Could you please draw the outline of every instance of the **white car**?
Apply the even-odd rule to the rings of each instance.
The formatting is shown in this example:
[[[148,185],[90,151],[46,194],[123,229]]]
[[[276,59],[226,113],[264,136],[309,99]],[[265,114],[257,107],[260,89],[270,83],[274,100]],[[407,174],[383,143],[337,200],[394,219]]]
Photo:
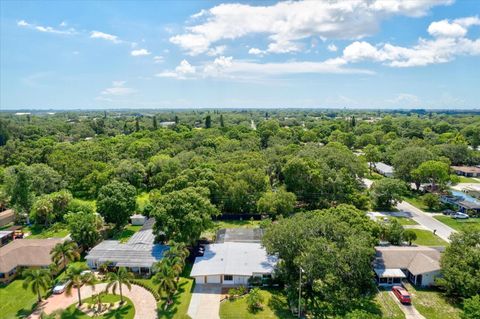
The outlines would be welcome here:
[[[469,218],[468,214],[463,213],[459,212],[458,212],[451,214],[451,218],[456,219],[467,219]]]
[[[53,293],[56,294],[61,294],[66,290],[66,286],[71,282],[69,281],[62,281],[58,283],[57,283],[53,289]]]

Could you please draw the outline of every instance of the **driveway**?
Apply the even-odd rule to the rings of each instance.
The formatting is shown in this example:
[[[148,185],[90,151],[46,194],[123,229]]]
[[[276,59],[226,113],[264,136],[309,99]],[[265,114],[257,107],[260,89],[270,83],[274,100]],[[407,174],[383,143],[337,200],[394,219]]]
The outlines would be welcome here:
[[[221,285],[197,284],[194,289],[189,306],[188,311],[188,315],[193,319],[220,319],[219,315],[220,301],[222,296],[221,291]]]
[[[441,238],[447,242],[451,242],[449,238],[451,234],[456,232],[454,229],[442,223],[433,217],[432,214],[423,211],[419,209],[405,201],[402,201],[396,206],[399,210],[408,214],[408,216],[427,229],[433,232],[435,229],[437,235]]]
[[[419,313],[413,305],[406,305],[402,304],[394,294],[391,290],[389,294],[400,308],[405,315],[405,319],[426,319],[424,316]]]
[[[135,319],[157,319],[157,307],[156,302],[152,294],[142,287],[133,284],[130,292],[126,286],[122,286],[122,289],[124,296],[129,298],[135,306]],[[29,318],[38,319],[42,311],[49,314],[58,309],[66,309],[71,305],[78,302],[77,290],[73,288],[71,296],[67,296],[66,293],[51,296],[46,300],[42,304]],[[85,286],[81,287],[81,294],[82,300],[91,296],[91,295],[99,292],[105,290],[107,284],[104,283],[95,285],[95,291],[89,286]]]

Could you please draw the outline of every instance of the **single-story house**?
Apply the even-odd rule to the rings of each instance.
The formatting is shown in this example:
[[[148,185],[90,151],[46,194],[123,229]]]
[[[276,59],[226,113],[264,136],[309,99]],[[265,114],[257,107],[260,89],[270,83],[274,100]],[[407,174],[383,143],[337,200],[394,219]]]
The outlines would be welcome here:
[[[14,239],[14,232],[10,230],[4,230],[0,231],[0,247],[1,247],[5,245]]]
[[[461,196],[449,195],[442,195],[440,199],[442,203],[444,203],[449,204],[455,207],[455,209],[463,213],[467,214],[471,216],[480,216],[480,202],[476,201],[474,201],[475,199],[470,200],[466,200],[465,198]]]
[[[480,167],[476,166],[451,166],[451,167],[457,175],[459,175],[467,177],[480,177]]]
[[[144,225],[146,221],[146,217],[140,214],[135,214],[130,217],[131,223],[132,225],[136,226],[140,226]]]
[[[190,276],[195,278],[196,284],[211,284],[234,285],[247,285],[249,277],[270,277],[277,262],[277,257],[268,255],[265,249],[260,243],[248,242],[225,242],[206,245],[204,255],[196,258]]]
[[[48,239],[17,239],[0,248],[0,282],[4,283],[10,281],[24,268],[36,267],[47,268],[52,263],[51,254],[50,254],[55,245],[65,240],[61,238],[50,238]]]
[[[148,275],[152,273],[152,268],[154,264],[162,259],[165,251],[169,248],[167,246],[154,243],[154,238],[153,229],[154,219],[150,218],[144,225],[141,230],[136,233],[125,243],[115,240],[105,240],[90,250],[85,258],[89,267],[95,269],[104,263],[108,262],[111,267],[125,267],[135,273]]]
[[[374,263],[374,270],[377,283],[381,286],[385,286],[399,284],[405,278],[409,280],[412,284],[420,286],[431,286],[435,285],[435,278],[440,277],[440,251],[433,248],[422,246],[380,246],[375,248],[376,252]]]
[[[374,164],[373,162],[373,167],[376,172],[386,177],[393,177],[394,175],[394,168],[391,166],[381,162],[375,162]]]
[[[0,212],[0,227],[4,226],[11,223],[15,221],[15,214],[13,210],[11,209],[7,209],[7,210]]]

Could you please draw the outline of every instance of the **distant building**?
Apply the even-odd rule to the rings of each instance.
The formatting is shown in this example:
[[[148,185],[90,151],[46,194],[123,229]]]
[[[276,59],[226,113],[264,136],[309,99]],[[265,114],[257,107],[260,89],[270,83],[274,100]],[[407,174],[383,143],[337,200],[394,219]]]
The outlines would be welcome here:
[[[440,258],[441,254],[439,250],[428,247],[420,246],[392,246],[380,247],[375,247],[376,253],[374,263],[374,270],[377,283],[381,286],[385,286],[399,284],[403,279],[407,279],[413,284],[419,286],[431,286],[435,285],[435,278],[440,277]]]
[[[0,247],[1,247],[5,245],[14,239],[14,232],[10,230],[4,230],[0,231]]]
[[[393,177],[394,175],[394,168],[391,166],[381,162],[375,162],[377,163],[373,163],[373,169],[378,173],[386,177]]]
[[[140,226],[144,225],[146,221],[146,217],[140,214],[135,214],[130,217],[131,223],[132,225],[136,226]]]
[[[172,126],[176,124],[174,121],[162,121],[164,122],[160,122],[159,125],[159,126],[163,127],[167,127]]]
[[[451,167],[457,175],[459,175],[467,177],[480,177],[480,167],[474,166],[451,166]]]
[[[25,268],[47,268],[52,262],[50,251],[54,248],[56,244],[60,243],[65,239],[59,238],[52,238],[48,239],[16,239],[2,247],[0,247],[0,282],[10,282],[19,272]]]
[[[15,214],[13,210],[11,209],[10,209],[0,212],[0,227],[7,225],[15,221]]]
[[[141,230],[136,233],[125,243],[115,240],[105,240],[90,250],[88,254],[85,258],[89,267],[95,269],[105,262],[109,262],[111,267],[126,267],[131,271],[138,274],[151,274],[153,265],[162,259],[165,251],[168,249],[168,246],[154,243],[154,238],[153,229],[154,219],[150,218],[143,226]]]
[[[456,210],[469,215],[472,216],[480,216],[480,202],[476,201],[465,200],[464,197],[460,196],[450,195],[442,195],[440,199],[441,202],[443,203],[452,205]]]

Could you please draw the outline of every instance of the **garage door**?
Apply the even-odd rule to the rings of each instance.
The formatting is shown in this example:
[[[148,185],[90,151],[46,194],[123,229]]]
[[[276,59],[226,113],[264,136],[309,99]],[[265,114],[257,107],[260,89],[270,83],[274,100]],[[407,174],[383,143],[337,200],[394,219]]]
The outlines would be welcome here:
[[[206,278],[206,282],[204,283],[220,283],[221,281],[221,276],[219,275],[211,275],[213,276],[207,276]]]

